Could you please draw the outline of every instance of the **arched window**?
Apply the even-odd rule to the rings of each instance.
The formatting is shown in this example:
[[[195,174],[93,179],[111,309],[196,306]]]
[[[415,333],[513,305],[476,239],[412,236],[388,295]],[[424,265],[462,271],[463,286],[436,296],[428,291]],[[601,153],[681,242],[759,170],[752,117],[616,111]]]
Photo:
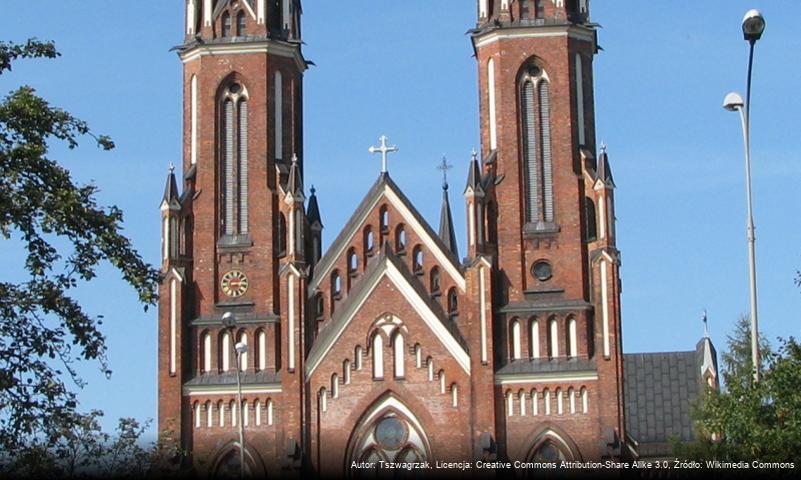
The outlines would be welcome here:
[[[339,381],[338,374],[334,373],[331,378],[331,388],[332,398],[338,398],[339,390]]]
[[[458,407],[458,387],[455,383],[451,385],[452,405],[454,407]]]
[[[396,227],[395,236],[395,248],[397,253],[404,253],[406,249],[407,243],[406,233],[405,232],[404,226],[405,225],[401,224]]]
[[[246,19],[244,11],[240,11],[237,15],[237,36],[244,36],[246,33]]]
[[[211,372],[212,340],[210,332],[205,332],[203,335],[202,345],[203,343],[203,365],[202,372],[207,373]]]
[[[458,295],[455,287],[451,287],[448,292],[447,299],[448,315],[451,320],[456,320],[459,314],[458,303]]]
[[[259,330],[256,335],[257,345],[257,368],[261,371],[266,370],[267,364],[267,336],[265,330]]]
[[[224,12],[222,16],[222,37],[231,37],[231,32],[232,24],[231,17],[229,12]]]
[[[359,263],[355,248],[350,248],[347,254],[347,266],[348,276],[351,277],[355,276],[358,272],[358,267]]]
[[[356,346],[354,351],[355,367],[356,370],[361,370],[363,366],[363,350],[361,346]]]
[[[383,350],[383,340],[380,334],[376,333],[373,338],[372,345],[373,369],[373,378],[377,380],[379,379],[383,379],[384,375]]]
[[[315,314],[318,321],[324,318],[325,312],[325,302],[323,294],[320,292],[315,295]]]
[[[415,364],[416,368],[421,368],[422,366],[422,348],[420,344],[415,344],[414,349],[415,360]]]
[[[511,328],[511,356],[513,360],[517,360],[521,358],[521,341],[520,322],[516,319],[512,321]]]
[[[424,257],[423,251],[421,245],[416,245],[413,250],[413,273],[420,275],[423,273]]]
[[[561,389],[557,388],[555,392],[557,407],[557,414],[562,416],[563,412],[563,397]]]
[[[569,413],[571,414],[575,414],[576,413],[575,396],[575,391],[571,386],[568,390],[569,409]]]
[[[545,13],[544,4],[543,0],[534,0],[535,16],[536,19],[541,19],[545,17]]]
[[[231,401],[229,405],[229,409],[231,413],[231,425],[235,428],[238,424],[238,410],[237,405],[235,401]]]
[[[440,382],[440,393],[443,394],[445,393],[445,374],[444,370],[440,370],[438,373],[438,377]]]
[[[585,213],[587,225],[586,230],[586,241],[591,242],[597,240],[597,217],[595,205],[594,201],[590,197],[585,197]]]
[[[540,346],[539,323],[535,317],[530,322],[530,331],[529,335],[530,349],[530,356],[535,359],[541,357]]]
[[[341,278],[338,270],[334,270],[331,276],[331,288],[332,296],[336,301],[340,298],[342,293],[342,289]]]
[[[546,415],[550,415],[551,411],[551,395],[549,390],[545,389],[543,392],[544,414]]]
[[[514,400],[513,393],[509,390],[506,394],[506,402],[507,416],[513,416],[514,414]]]
[[[201,407],[199,402],[195,402],[193,410],[194,410],[195,424],[195,428],[200,428],[201,426]]]
[[[223,233],[227,235],[248,234],[248,105],[247,96],[243,86],[237,83],[231,83],[224,92],[222,100],[220,128],[220,149],[222,205],[222,217]]]
[[[521,102],[523,146],[523,157],[526,192],[526,219],[528,223],[533,224],[535,229],[542,228],[542,222],[549,223],[554,222],[553,191],[553,181],[550,134],[550,101],[549,82],[543,71],[537,65],[530,65],[524,73],[521,83]]]
[[[247,350],[239,354],[239,359],[240,371],[245,372],[248,368],[248,354]],[[246,348],[248,345],[248,335],[244,332],[240,332],[238,342],[243,344]]]
[[[589,406],[588,403],[588,393],[586,387],[582,387],[580,391],[581,400],[582,404],[582,413],[587,415]]]
[[[398,332],[395,336],[393,340],[394,373],[395,378],[403,378],[405,374],[404,355],[404,340],[402,335]]]
[[[230,369],[231,351],[231,339],[230,335],[226,330],[220,337],[220,345],[219,349],[220,353],[220,359],[217,365],[220,365],[220,369],[223,373],[227,373]]]
[[[351,363],[348,359],[343,362],[343,383],[346,385],[350,384],[351,378]]]
[[[549,358],[555,358],[559,356],[558,339],[558,323],[556,318],[551,318],[549,321],[549,340],[548,344],[549,348]]]
[[[440,293],[440,273],[439,268],[435,266],[431,269],[430,276],[430,284],[431,294],[434,296],[438,296]]]
[[[571,317],[568,321],[568,333],[567,337],[568,343],[567,352],[569,357],[574,358],[578,357],[577,332],[577,323],[576,319]]]
[[[434,377],[434,366],[433,359],[429,356],[426,360],[427,371],[428,375],[428,381],[433,381]]]
[[[217,405],[218,410],[219,424],[220,428],[225,426],[225,404],[223,401],[219,401]]]
[[[539,415],[539,405],[538,394],[536,390],[531,390],[532,415],[535,416]]]
[[[374,238],[372,228],[368,225],[364,230],[363,234],[364,256],[366,258],[373,255],[375,247],[374,242]]]
[[[323,413],[327,411],[327,392],[325,388],[324,387],[320,389],[319,394],[320,409]]]
[[[273,422],[273,401],[268,399],[267,404],[267,424],[272,426]]]
[[[257,399],[254,403],[255,417],[255,422],[256,426],[261,426],[262,422],[262,409],[261,402]]]
[[[249,425],[249,419],[250,409],[246,401],[243,400],[241,404],[242,418],[242,423],[245,428]]]
[[[379,211],[379,219],[380,231],[383,235],[389,233],[389,216],[388,209],[386,205],[382,205]]]
[[[277,256],[281,257],[286,254],[287,238],[287,225],[286,218],[284,214],[279,212],[277,215],[276,229],[275,234],[275,248]]]
[[[519,410],[520,416],[525,416],[526,414],[526,393],[524,390],[520,390],[518,394],[519,406]]]

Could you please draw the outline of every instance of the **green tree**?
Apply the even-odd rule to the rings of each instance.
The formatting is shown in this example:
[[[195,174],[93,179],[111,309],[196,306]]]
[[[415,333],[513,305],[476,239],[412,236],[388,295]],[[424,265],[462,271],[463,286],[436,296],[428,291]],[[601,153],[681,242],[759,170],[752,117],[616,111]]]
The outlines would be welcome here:
[[[145,308],[155,303],[159,273],[144,261],[122,233],[123,214],[117,207],[102,207],[95,200],[96,186],[76,184],[68,171],[49,156],[50,146],[61,142],[71,149],[76,148],[80,139],[88,136],[100,148],[110,150],[115,146],[108,137],[94,134],[86,123],[44,100],[30,86],[20,86],[0,101],[0,233],[6,241],[21,245],[24,250],[23,265],[27,275],[23,282],[16,283],[0,280],[0,452],[22,452],[23,447],[56,448],[68,433],[95,427],[96,417],[78,414],[75,388],[84,385],[74,368],[78,361],[96,361],[109,376],[105,338],[100,329],[103,320],[86,312],[72,295],[77,286],[93,279],[100,262],[108,262],[119,270],[125,281],[133,287]],[[26,58],[53,58],[60,56],[53,43],[33,39],[24,44],[0,42],[0,75],[10,71],[14,61]]]
[[[728,350],[722,357],[723,363],[721,373],[724,385],[718,390],[708,389],[693,411],[698,440],[689,444],[676,444],[675,454],[681,458],[710,459],[733,461],[744,461],[793,462],[801,466],[801,346],[792,338],[780,341],[780,347],[774,353],[764,339],[759,339],[762,354],[763,374],[760,383],[754,383],[751,366],[750,324],[746,318],[741,318],[734,331],[728,338]]]

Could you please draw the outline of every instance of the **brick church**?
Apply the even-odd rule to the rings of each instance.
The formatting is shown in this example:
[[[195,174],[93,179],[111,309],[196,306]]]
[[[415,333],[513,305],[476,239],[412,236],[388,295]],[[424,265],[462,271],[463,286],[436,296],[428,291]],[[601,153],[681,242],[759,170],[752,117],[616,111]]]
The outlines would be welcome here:
[[[208,476],[225,476],[239,473],[243,430],[245,470],[254,476],[295,472],[350,475],[352,462],[462,460],[548,461],[614,459],[637,455],[638,441],[627,433],[624,377],[630,376],[633,396],[662,360],[642,357],[624,376],[620,306],[619,252],[616,247],[614,183],[605,147],[596,145],[592,60],[598,49],[596,26],[590,22],[588,0],[478,0],[476,27],[469,33],[477,60],[481,149],[472,156],[463,195],[467,217],[463,251],[458,252],[447,183],[444,187],[439,229],[431,227],[387,172],[386,157],[394,150],[384,137],[371,151],[384,156],[385,167],[343,228],[323,252],[323,223],[315,191],[305,186],[303,142],[303,78],[309,62],[303,57],[300,0],[186,0],[185,43],[177,49],[184,71],[182,188],[171,171],[161,205],[163,273],[159,314],[159,429],[187,453],[185,466]],[[705,338],[694,352],[684,352],[690,386],[716,382],[716,367],[708,362],[712,344]],[[645,409],[654,408],[652,397],[633,413],[644,435],[651,432]]]

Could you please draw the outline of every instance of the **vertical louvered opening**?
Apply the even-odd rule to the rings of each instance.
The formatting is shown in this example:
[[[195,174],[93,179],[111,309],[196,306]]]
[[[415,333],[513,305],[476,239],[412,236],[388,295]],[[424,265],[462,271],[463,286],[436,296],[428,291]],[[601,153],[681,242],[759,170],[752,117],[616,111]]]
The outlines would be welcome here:
[[[540,121],[541,130],[540,133],[542,156],[542,167],[544,220],[547,222],[554,222],[553,190],[553,179],[551,149],[550,118],[550,105],[549,84],[547,80],[542,80],[539,85]]]
[[[234,178],[233,174],[234,166],[234,135],[233,130],[234,108],[233,102],[229,99],[224,102],[223,122],[222,129],[223,133],[222,137],[223,145],[223,215],[224,231],[226,235],[232,235],[234,232]]]
[[[280,72],[276,72],[274,78],[274,120],[275,140],[274,138],[275,147],[274,154],[276,159],[283,159],[283,99],[282,76]]]
[[[242,100],[239,104],[239,123],[238,127],[239,131],[238,146],[239,207],[239,233],[244,234],[248,232],[248,104],[246,100]]]
[[[527,207],[526,218],[528,222],[535,222],[540,218],[539,183],[537,163],[537,131],[535,109],[534,83],[529,80],[524,83],[522,94],[522,117],[524,168]]]

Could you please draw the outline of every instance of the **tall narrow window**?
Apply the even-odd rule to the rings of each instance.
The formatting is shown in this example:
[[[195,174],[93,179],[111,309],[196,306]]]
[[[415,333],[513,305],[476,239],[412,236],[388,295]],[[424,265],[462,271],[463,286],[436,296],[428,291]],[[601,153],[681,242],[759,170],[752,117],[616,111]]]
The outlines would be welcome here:
[[[526,202],[526,221],[536,226],[542,222],[550,223],[554,221],[552,160],[550,130],[550,95],[548,79],[539,67],[532,65],[525,72],[521,81],[521,130],[522,136]]]
[[[534,0],[535,10],[535,18],[540,19],[544,18],[545,15],[544,4],[543,0]]]
[[[497,147],[497,129],[496,106],[495,83],[495,76],[494,59],[490,58],[487,68],[487,80],[488,98],[489,120],[490,149],[494,151]]]
[[[434,368],[433,359],[429,356],[426,361],[427,371],[428,377],[428,381],[433,381],[434,375]]]
[[[400,333],[396,333],[393,342],[394,370],[394,376],[397,378],[403,378],[405,374],[404,355],[404,341],[403,337]]]
[[[544,414],[546,415],[550,415],[551,411],[551,395],[549,390],[545,389],[543,392]]]
[[[339,378],[337,374],[335,373],[336,374],[332,374],[331,381],[331,387],[332,397],[334,398],[338,398],[339,392]]]
[[[346,385],[350,384],[351,378],[351,363],[348,359],[343,362],[343,383]]]
[[[583,81],[583,64],[581,56],[578,52],[575,56],[575,86],[576,94],[578,138],[579,145],[585,145],[585,113]]]
[[[384,375],[383,352],[383,343],[381,335],[375,334],[372,344],[373,366],[373,379],[383,379]]]
[[[529,338],[530,346],[530,352],[531,358],[535,358],[535,359],[540,357],[540,345],[539,328],[539,324],[536,319],[532,319],[530,323],[530,334]]]
[[[569,413],[571,414],[575,414],[576,413],[575,402],[575,391],[571,386],[568,390],[569,409]]]
[[[283,98],[282,75],[280,71],[276,71],[274,77],[274,123],[275,137],[274,141],[275,147],[274,154],[276,159],[283,159]]]
[[[190,100],[191,104],[190,117],[191,126],[190,137],[190,154],[191,164],[193,165],[197,163],[197,146],[198,124],[198,114],[197,110],[198,100],[198,82],[197,78],[194,74],[191,79],[190,90]]]
[[[588,393],[586,387],[582,387],[580,391],[581,400],[582,404],[582,413],[587,415],[588,411]]]
[[[443,394],[446,392],[445,381],[445,374],[444,370],[440,370],[438,373],[438,377],[440,382],[440,393]]]
[[[267,365],[267,336],[265,331],[261,330],[257,333],[258,351],[258,369],[261,371],[265,370]]]
[[[507,405],[507,416],[513,416],[514,412],[514,397],[512,392],[508,391],[506,395]]]
[[[224,332],[220,338],[220,360],[219,364],[222,372],[227,373],[230,369],[230,357],[231,341],[229,332]]]
[[[272,426],[273,422],[273,401],[268,399],[266,408],[267,412],[267,424]]]
[[[557,414],[562,416],[563,412],[563,395],[561,389],[557,388],[555,392],[557,407]]]
[[[432,295],[440,295],[440,272],[438,267],[433,267],[430,273],[430,287]]]
[[[595,205],[594,201],[590,197],[585,197],[585,201],[586,231],[586,241],[591,242],[597,240],[597,217]]]
[[[414,346],[415,364],[415,365],[418,369],[422,367],[422,348],[419,343]]]
[[[520,416],[525,416],[526,414],[526,394],[524,390],[520,390],[518,394],[519,404],[519,408]]]
[[[231,29],[232,25],[230,13],[225,12],[222,17],[222,37],[231,37]]]
[[[195,428],[200,428],[201,426],[201,407],[199,402],[194,402],[194,406]]]
[[[237,36],[244,36],[246,33],[246,17],[244,11],[240,11],[237,15],[237,33],[236,31]]]
[[[549,358],[555,358],[559,356],[558,337],[558,323],[556,318],[552,318],[549,322]]]
[[[517,360],[521,358],[521,344],[520,321],[514,320],[511,325],[511,355],[513,360]]]
[[[247,97],[243,87],[237,83],[232,83],[225,91],[221,104],[220,135],[221,192],[222,200],[221,215],[222,231],[224,235],[248,234],[248,106]]]
[[[248,342],[248,336],[246,332],[242,332],[239,337],[239,343],[243,344],[247,348],[241,354],[237,353],[239,357],[239,365],[240,371],[244,372],[247,371],[248,365],[248,354],[247,350]]]
[[[363,366],[363,350],[361,346],[357,346],[354,351],[355,369],[357,370],[361,370]]]
[[[539,405],[538,394],[536,390],[531,390],[532,415],[535,416],[539,415]]]
[[[578,357],[577,332],[577,322],[575,318],[570,318],[568,322],[568,355],[572,358]]]
[[[203,373],[209,373],[211,370],[211,361],[212,349],[211,334],[207,332],[203,336]]]
[[[379,218],[380,230],[383,235],[389,232],[389,215],[387,206],[383,205],[380,209],[379,214]]]
[[[452,384],[451,386],[452,402],[452,406],[454,407],[458,407],[458,387],[456,384]]]

